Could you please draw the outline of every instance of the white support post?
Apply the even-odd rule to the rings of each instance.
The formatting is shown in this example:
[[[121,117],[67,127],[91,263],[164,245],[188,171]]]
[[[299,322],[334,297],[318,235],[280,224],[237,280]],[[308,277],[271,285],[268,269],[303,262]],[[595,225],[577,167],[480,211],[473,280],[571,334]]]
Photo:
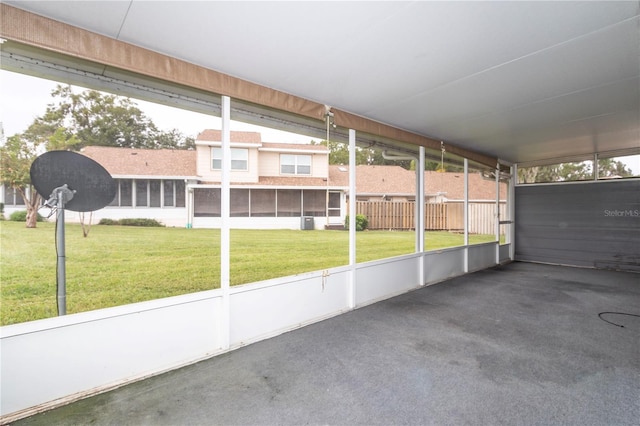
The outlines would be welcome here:
[[[188,183],[186,186],[186,192],[187,196],[186,201],[187,215],[187,219],[186,228],[190,230],[193,226],[194,210],[194,192],[193,194],[194,189],[188,186]]]
[[[424,179],[425,173],[425,148],[420,145],[419,150],[418,164],[416,168],[416,216],[415,220],[416,234],[416,252],[420,253],[424,252],[425,222],[425,183]]]
[[[424,262],[423,254],[425,247],[425,148],[420,145],[419,150],[418,163],[416,169],[416,217],[415,221],[416,231],[416,252],[420,253],[418,260],[418,276],[420,280],[419,285],[425,285]]]
[[[468,247],[469,243],[469,196],[468,173],[468,159],[464,157],[464,210],[463,214],[464,228],[464,244],[465,248],[464,265],[464,271],[465,273],[469,272],[469,261],[468,257],[469,251]]]
[[[353,129],[349,129],[349,226],[349,262],[350,268],[349,291],[349,306],[351,309],[355,308],[356,302],[356,131]]]
[[[221,222],[220,245],[220,258],[221,274],[220,272],[222,295],[222,317],[220,334],[222,349],[224,350],[229,349],[230,345],[230,229],[229,225],[230,213],[230,188],[231,166],[230,115],[230,98],[227,96],[222,96],[221,103],[221,116],[222,120],[221,124],[222,162],[221,187]]]
[[[495,235],[497,243],[496,248],[496,264],[500,264],[500,210],[500,180],[499,182],[500,174],[500,164],[498,161],[495,172],[496,176],[495,178],[496,186],[496,201],[495,224]]]
[[[515,260],[515,195],[515,189],[517,177],[517,165],[513,165],[510,170],[511,175],[510,176],[508,192],[507,199],[507,208],[509,212],[509,218],[510,222],[509,227],[509,231],[507,236],[507,240],[510,245],[510,260],[513,261]]]

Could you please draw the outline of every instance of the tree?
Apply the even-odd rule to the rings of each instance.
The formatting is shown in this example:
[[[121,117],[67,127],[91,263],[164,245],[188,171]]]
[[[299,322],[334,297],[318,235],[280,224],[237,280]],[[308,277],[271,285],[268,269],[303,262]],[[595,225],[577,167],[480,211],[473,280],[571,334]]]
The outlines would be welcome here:
[[[518,178],[521,183],[557,182],[595,179],[592,169],[593,162],[583,161],[585,162],[570,162],[544,166],[538,166],[522,168],[518,168]],[[631,177],[634,173],[623,162],[609,158],[607,159],[598,159],[598,178]]]
[[[348,144],[323,140],[320,145],[328,146],[329,150],[329,164],[336,165],[349,165],[349,149]],[[356,147],[356,165],[368,164],[367,152],[361,148]]]
[[[26,220],[26,228],[36,228],[38,209],[41,203],[41,197],[33,187],[30,176],[31,165],[38,155],[47,150],[54,149],[64,149],[78,144],[78,140],[73,136],[67,139],[64,129],[60,128],[55,130],[48,137],[42,136],[48,132],[43,131],[40,123],[36,120],[23,134],[19,134],[9,137],[6,142],[0,149],[0,180],[5,184],[16,190],[22,196],[27,211]]]
[[[622,162],[611,158],[604,159],[598,159],[598,178],[613,178],[630,177],[634,176],[633,171]]]
[[[68,136],[75,135],[79,142],[74,148],[78,150],[85,146],[105,146],[156,149],[162,148],[181,149],[193,148],[195,140],[186,137],[176,129],[166,132],[160,131],[149,117],[144,114],[131,99],[102,93],[94,90],[86,90],[80,93],[74,93],[70,86],[64,86],[58,85],[51,93],[54,100],[47,108],[43,116],[36,120],[43,129],[56,129],[65,128]]]

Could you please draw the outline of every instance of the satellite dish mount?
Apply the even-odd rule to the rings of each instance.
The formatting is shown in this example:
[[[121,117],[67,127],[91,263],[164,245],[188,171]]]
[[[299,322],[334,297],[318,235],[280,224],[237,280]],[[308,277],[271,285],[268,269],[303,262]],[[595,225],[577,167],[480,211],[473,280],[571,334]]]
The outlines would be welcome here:
[[[74,198],[75,191],[70,189],[67,184],[63,185],[54,189],[45,205],[56,209],[56,248],[57,258],[56,279],[58,284],[57,289],[57,299],[58,315],[66,315],[66,271],[65,226],[65,205]]]
[[[44,205],[56,209],[56,236],[57,270],[56,274],[58,315],[66,315],[66,261],[65,238],[65,209],[80,212],[94,211],[103,208],[114,199],[116,191],[116,183],[108,172],[98,163],[86,156],[70,151],[50,151],[41,155],[32,163],[30,171],[31,180],[38,193],[43,197],[49,197]]]

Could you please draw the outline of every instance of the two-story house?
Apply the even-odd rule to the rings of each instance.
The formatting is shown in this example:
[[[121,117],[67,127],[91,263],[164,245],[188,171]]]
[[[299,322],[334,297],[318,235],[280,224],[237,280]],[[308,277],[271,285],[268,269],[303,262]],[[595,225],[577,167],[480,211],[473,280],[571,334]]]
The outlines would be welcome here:
[[[231,132],[231,187],[230,212],[232,228],[272,229],[282,228],[307,229],[311,223],[314,228],[322,229],[325,225],[342,224],[344,220],[345,187],[332,184],[329,174],[328,149],[323,145],[276,143],[262,142],[260,132]],[[193,210],[188,213],[188,226],[201,227],[219,227],[222,159],[221,130],[205,130],[196,137],[197,174],[200,180],[199,184],[189,185],[189,196]]]

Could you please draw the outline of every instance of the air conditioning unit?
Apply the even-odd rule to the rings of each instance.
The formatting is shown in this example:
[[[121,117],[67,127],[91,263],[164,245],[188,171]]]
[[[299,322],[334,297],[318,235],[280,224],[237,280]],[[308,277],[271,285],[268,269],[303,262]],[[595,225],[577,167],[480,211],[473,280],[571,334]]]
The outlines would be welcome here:
[[[309,216],[305,216],[301,217],[301,230],[313,230],[315,229],[314,224],[314,218]]]

